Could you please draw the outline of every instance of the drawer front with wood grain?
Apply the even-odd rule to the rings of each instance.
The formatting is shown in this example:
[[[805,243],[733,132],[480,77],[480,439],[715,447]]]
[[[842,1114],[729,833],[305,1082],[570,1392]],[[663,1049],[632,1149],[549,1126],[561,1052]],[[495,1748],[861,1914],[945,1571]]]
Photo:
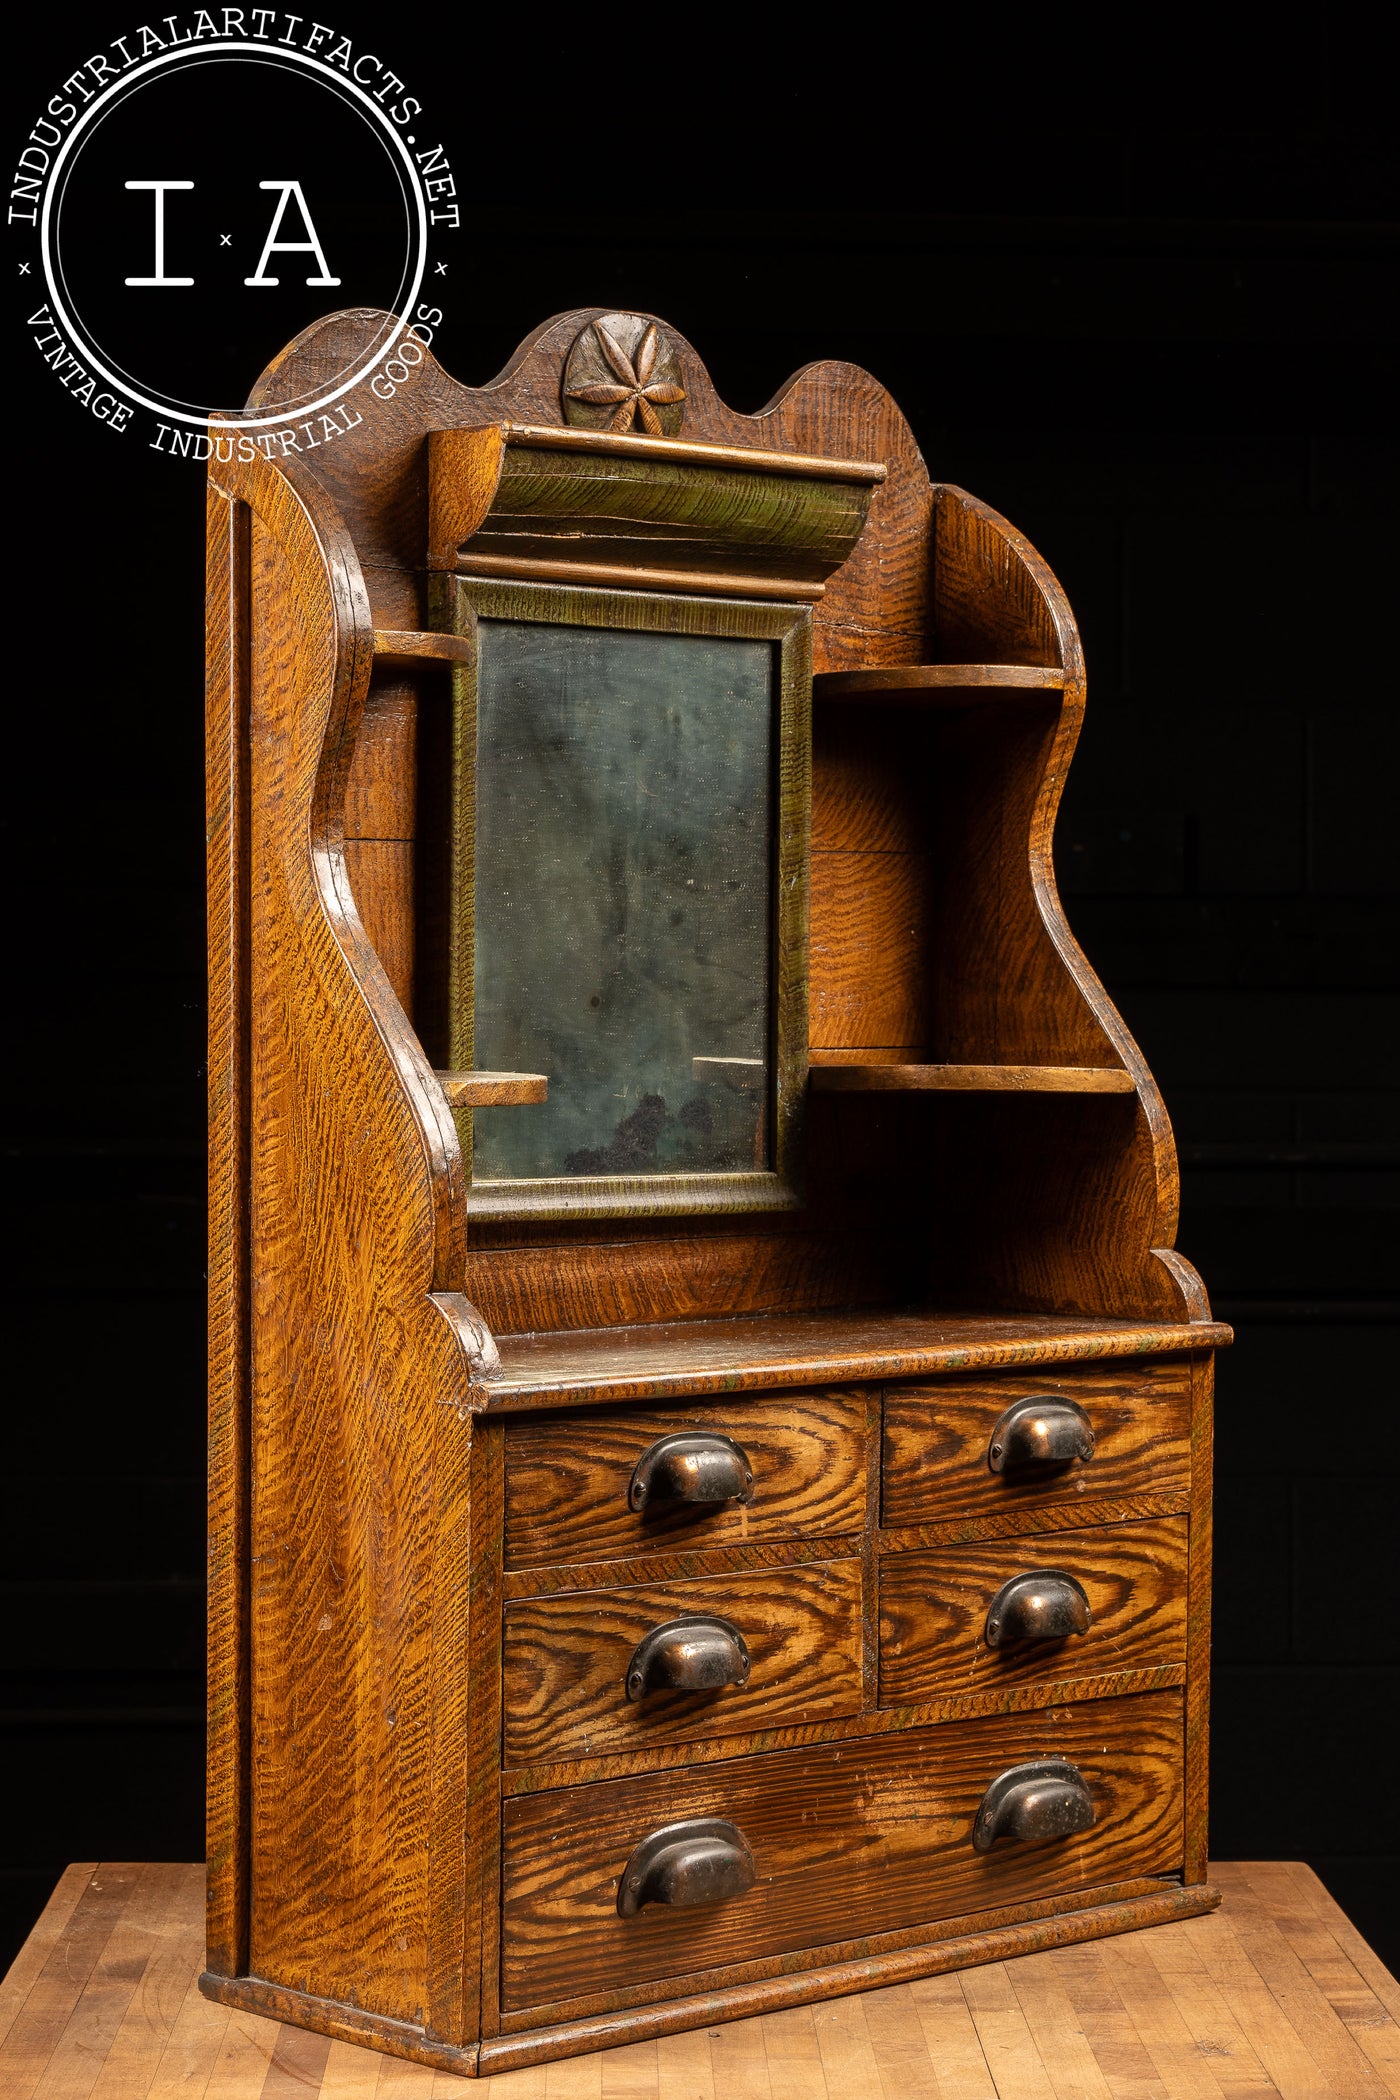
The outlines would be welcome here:
[[[1186,1509],[1189,1498],[1190,1383],[1188,1367],[1174,1360],[1156,1364],[1066,1369],[1064,1375],[1007,1376],[888,1389],[884,1403],[882,1522],[890,1529],[996,1519],[1010,1522],[1042,1510],[1063,1512],[1076,1503],[1150,1496],[1164,1500],[1168,1508]],[[1061,1413],[1061,1426],[1077,1408],[1093,1436],[1089,1455],[993,1466],[992,1447],[1008,1413],[1022,1399]],[[1010,1455],[1020,1457],[1036,1447],[1028,1433]]]
[[[1180,1870],[1183,1854],[1182,1697],[1166,1691],[971,1721],[510,1798],[503,1805],[503,2007],[510,2010],[698,1974],[719,1966],[833,1944],[1002,1906]],[[726,1899],[681,1906],[650,1902],[631,1917],[618,1914],[619,1883],[639,1847],[677,1822],[718,1818],[735,1829],[752,1860],[752,1885]],[[1036,1842],[1003,1837],[986,1852],[975,1849],[972,1835],[988,1789],[1010,1768],[1048,1759],[1068,1760],[1092,1808],[1093,1826]]]
[[[1065,1683],[1111,1673],[1184,1665],[1186,1652],[1187,1519],[1166,1517],[1076,1532],[1062,1531],[887,1555],[880,1563],[880,1694],[882,1706],[900,1706],[1030,1685]]]
[[[505,1466],[505,1551],[507,1566],[558,1565],[777,1538],[860,1532],[865,1522],[868,1397],[861,1392],[837,1390],[651,1409],[560,1413],[507,1426]],[[734,1476],[702,1483],[708,1492],[734,1485],[749,1498],[688,1500],[685,1464],[668,1464],[677,1437],[710,1445],[715,1459],[730,1464]],[[648,1502],[634,1507],[637,1463],[654,1455]]]
[[[761,1729],[812,1724],[860,1712],[862,1692],[861,1567],[852,1559],[699,1579],[557,1593],[513,1602],[506,1607],[504,1637],[505,1760],[512,1765],[625,1753]],[[720,1680],[687,1690],[686,1678]]]

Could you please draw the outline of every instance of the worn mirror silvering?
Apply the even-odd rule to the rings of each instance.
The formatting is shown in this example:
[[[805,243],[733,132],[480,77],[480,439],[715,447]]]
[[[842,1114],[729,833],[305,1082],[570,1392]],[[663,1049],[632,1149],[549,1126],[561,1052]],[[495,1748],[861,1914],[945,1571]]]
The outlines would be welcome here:
[[[549,1074],[547,1104],[495,1110],[475,1120],[475,1179],[687,1174],[768,1167],[774,647],[769,641],[481,619],[479,631],[474,901],[475,1065]]]

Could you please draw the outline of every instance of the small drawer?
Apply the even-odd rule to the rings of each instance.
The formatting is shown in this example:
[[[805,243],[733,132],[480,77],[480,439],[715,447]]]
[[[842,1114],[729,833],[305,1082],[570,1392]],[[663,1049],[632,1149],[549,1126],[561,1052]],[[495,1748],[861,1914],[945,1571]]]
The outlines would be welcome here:
[[[1000,1517],[1092,1500],[1154,1495],[1185,1511],[1189,1500],[1190,1385],[1188,1368],[1176,1360],[1156,1364],[1068,1369],[1064,1375],[1007,1376],[889,1389],[884,1404],[882,1523],[890,1529]],[[1022,1398],[1082,1409],[1093,1437],[1091,1456],[992,1468],[993,1433],[1009,1409]]]
[[[839,1390],[656,1409],[562,1412],[507,1427],[505,1466],[505,1559],[508,1566],[566,1564],[792,1536],[856,1534],[864,1526],[868,1399],[859,1392]],[[747,1499],[685,1500],[685,1488],[685,1465],[668,1465],[664,1451],[654,1463],[647,1505],[634,1508],[631,1493],[638,1463],[669,1437],[703,1437],[722,1461],[724,1440],[738,1449],[735,1480],[704,1483],[708,1491],[748,1479]]]
[[[505,1761],[512,1765],[626,1752],[779,1726],[800,1726],[858,1713],[862,1704],[860,1561],[846,1560],[667,1583],[557,1593],[509,1603],[505,1613],[503,1682]],[[688,1675],[721,1677],[708,1689],[669,1689],[666,1680]]]
[[[1055,1532],[883,1556],[880,1566],[880,1704],[897,1707],[1028,1684],[1064,1683],[1108,1673],[1185,1663],[1187,1519],[1170,1517],[1074,1532]],[[1083,1618],[1086,1630],[1056,1633],[1056,1628]]]
[[[512,2010],[701,1974],[715,1967],[809,1949],[829,1951],[867,1936],[1181,1869],[1183,1855],[1182,1696],[1171,1690],[907,1731],[506,1799],[503,1805],[503,2007]],[[994,1782],[1015,1767],[1051,1759],[1068,1762],[1094,1821],[1059,1837],[1003,1835],[988,1851],[975,1849],[974,1830]],[[650,1902],[631,1916],[619,1915],[619,1883],[648,1839],[654,1848],[676,1824],[710,1821],[698,1837],[725,1846],[734,1872],[691,1877],[695,1904]]]

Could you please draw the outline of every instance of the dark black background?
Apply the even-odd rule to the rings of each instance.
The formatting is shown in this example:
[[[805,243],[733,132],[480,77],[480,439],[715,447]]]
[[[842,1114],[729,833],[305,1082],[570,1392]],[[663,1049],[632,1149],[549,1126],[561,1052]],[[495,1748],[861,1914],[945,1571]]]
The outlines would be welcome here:
[[[914,39],[887,10],[836,15],[517,19],[502,33],[457,11],[336,9],[334,23],[383,54],[425,103],[462,182],[464,229],[445,239],[443,362],[479,381],[549,312],[593,302],[658,311],[696,344],[728,400],[756,409],[801,362],[832,354],[868,364],[910,413],[932,471],[983,496],[1029,533],[1065,583],[1086,635],[1091,707],[1059,830],[1058,857],[1075,927],[1162,1081],[1183,1148],[1181,1241],[1240,1337],[1220,1373],[1213,1848],[1218,1857],[1306,1857],[1395,1966],[1400,1818],[1389,1719],[1398,1671],[1395,1225],[1400,1141],[1396,1069],[1397,216],[1392,49],[1312,20],[1172,17],[1156,43],[1096,45],[998,16],[960,35],[932,16]],[[17,1943],[70,1858],[197,1858],[201,1849],[203,1306],[201,492],[198,473],[99,427],[63,396],[24,335],[20,306],[8,318],[3,406],[8,479],[5,958],[10,983],[5,1347],[3,1895],[7,1938]],[[65,72],[130,22],[71,11],[31,35],[32,69],[8,77],[10,151]]]

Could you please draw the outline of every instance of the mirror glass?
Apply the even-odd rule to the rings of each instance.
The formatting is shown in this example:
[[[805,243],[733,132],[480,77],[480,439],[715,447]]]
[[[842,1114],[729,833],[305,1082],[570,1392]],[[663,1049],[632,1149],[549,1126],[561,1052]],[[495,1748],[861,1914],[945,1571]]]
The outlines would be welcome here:
[[[768,1128],[773,835],[772,800],[776,649],[769,641],[481,618],[478,627],[474,916],[475,1067],[547,1074],[547,1104],[486,1110],[474,1118],[474,1178],[597,1177],[748,1171],[770,1165]]]

